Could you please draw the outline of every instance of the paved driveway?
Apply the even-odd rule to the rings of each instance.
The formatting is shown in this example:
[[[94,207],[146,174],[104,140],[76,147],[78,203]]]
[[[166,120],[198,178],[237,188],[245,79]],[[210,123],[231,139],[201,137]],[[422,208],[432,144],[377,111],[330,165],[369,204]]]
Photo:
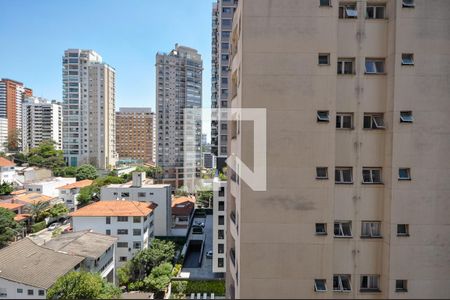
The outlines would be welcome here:
[[[34,234],[29,235],[28,237],[32,239],[37,245],[42,245],[49,241],[52,237],[52,232],[54,231],[48,231],[48,229],[46,228],[41,231]],[[57,228],[61,228],[63,230],[70,226],[70,222],[69,224],[63,225]]]

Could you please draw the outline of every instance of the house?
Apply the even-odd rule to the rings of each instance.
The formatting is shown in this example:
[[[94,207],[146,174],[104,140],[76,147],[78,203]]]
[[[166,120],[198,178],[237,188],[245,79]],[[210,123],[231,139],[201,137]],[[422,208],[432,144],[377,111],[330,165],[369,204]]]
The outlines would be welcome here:
[[[40,194],[41,193],[31,192],[33,193],[28,193],[20,194],[15,196],[11,199],[11,203],[23,204],[24,205],[23,210],[23,212],[29,212],[30,209],[32,205],[34,205],[38,203],[43,203],[45,207],[49,207],[57,203],[59,200],[58,198]]]
[[[171,229],[171,186],[168,184],[153,184],[153,180],[146,178],[145,172],[132,172],[132,181],[124,184],[112,184],[101,188],[101,200],[119,200],[123,199],[128,200],[153,203],[157,204],[158,208],[155,213],[155,236],[166,236],[170,235]]]
[[[0,184],[5,182],[7,183],[14,184],[16,180],[16,178],[15,163],[3,157],[0,157]]]
[[[86,187],[92,185],[93,181],[94,180],[89,180],[85,179],[87,180],[83,180],[68,184],[57,188],[60,191],[59,196],[65,204],[71,211],[76,209],[76,208],[78,204],[76,199],[80,192],[80,188]]]
[[[172,214],[172,223],[171,236],[186,236],[188,232],[190,222],[194,212],[195,205],[195,201],[196,201],[194,197],[174,197],[172,200],[172,204],[171,208]]]
[[[156,205],[152,203],[122,200],[123,201],[99,201],[79,209],[69,214],[72,218],[72,225],[74,232],[85,230],[92,230],[98,233],[114,236],[118,238],[116,250],[116,266],[119,267],[132,258],[140,249],[147,248],[151,242],[151,240],[154,236],[154,212]]]
[[[49,196],[55,197],[59,197],[59,192],[58,188],[68,184],[76,183],[76,178],[51,177],[45,179],[34,181],[24,183],[24,189],[28,192],[35,192]]]
[[[15,213],[17,215],[13,218],[17,222],[25,222],[28,226],[28,222],[27,221],[31,219],[31,215],[30,214],[26,214],[22,211],[25,204],[20,203],[0,202],[0,208],[4,208],[9,210]]]
[[[27,237],[0,250],[0,297],[12,299],[45,299],[48,289],[62,276],[72,271],[79,269],[80,265],[85,258],[81,256],[66,254],[42,247],[38,246]]]
[[[78,256],[85,257],[85,259],[81,264],[81,270],[100,274],[107,282],[115,283],[115,262],[116,264],[115,250],[117,238],[110,236],[86,230],[87,231],[81,231],[63,234],[53,238],[41,246],[56,251]]]

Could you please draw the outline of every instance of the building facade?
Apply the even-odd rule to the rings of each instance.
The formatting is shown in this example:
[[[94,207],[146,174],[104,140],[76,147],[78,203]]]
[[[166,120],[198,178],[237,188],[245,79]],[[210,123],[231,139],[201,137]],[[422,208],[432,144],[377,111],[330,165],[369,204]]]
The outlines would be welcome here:
[[[108,169],[116,165],[117,157],[115,139],[115,70],[110,66],[102,62],[101,56],[92,50],[70,49],[65,51],[62,61],[63,67],[63,144],[64,154],[67,164],[71,166],[77,166],[89,163],[100,169]]]
[[[120,108],[118,113],[116,111],[116,140],[117,152],[121,160],[128,159],[137,160],[146,163],[154,164],[155,160],[155,132],[154,128],[155,124],[155,114],[151,112],[151,108],[144,108]]]
[[[226,261],[226,238],[227,224],[228,220],[226,207],[227,195],[227,181],[221,181],[216,177],[213,183],[213,249],[213,254],[212,271],[215,273],[225,273],[227,268]]]
[[[157,165],[163,168],[163,182],[171,184],[175,187],[187,185],[200,176],[201,158],[201,116],[190,118],[191,114],[184,109],[202,108],[202,77],[203,65],[201,55],[194,49],[183,46],[176,45],[174,50],[167,54],[160,53],[156,54],[156,75],[157,135]],[[187,140],[185,133],[190,134]]]
[[[78,203],[77,198],[80,193],[80,190],[84,187],[85,187],[89,186],[93,184],[93,180],[90,180],[87,179],[83,180],[68,184],[58,187],[60,200],[61,199],[70,211],[76,210]]]
[[[22,146],[24,151],[27,151],[32,148],[39,146],[44,141],[48,141],[50,140],[55,142],[55,149],[62,150],[62,108],[61,104],[55,101],[49,101],[45,99],[36,97],[26,97],[22,105]]]
[[[402,0],[394,1],[350,1],[246,0],[240,2],[234,18],[232,35],[231,106],[235,108],[265,108],[267,115],[267,187],[265,191],[253,191],[240,175],[229,176],[228,216],[236,216],[236,223],[228,222],[227,245],[227,296],[239,298],[422,298],[447,298],[450,294],[449,236],[448,215],[450,205],[447,195],[450,187],[446,176],[450,171],[447,155],[450,144],[449,68],[444,67],[450,64],[449,1]],[[236,120],[237,125],[229,145],[231,151],[251,167],[254,158],[253,139],[253,124]],[[233,169],[242,170],[241,166],[235,165]]]
[[[20,149],[21,145],[20,141],[22,125],[22,103],[25,97],[32,96],[32,90],[25,87],[23,83],[9,79],[0,79],[0,118],[7,119],[8,127],[7,133],[8,137],[9,145],[12,149]],[[2,129],[2,135],[5,133]]]
[[[212,15],[212,80],[211,107],[220,111],[221,108],[227,109],[229,106],[229,83],[230,53],[230,40],[233,17],[238,1],[236,0],[218,0],[213,4]],[[227,114],[213,110],[212,114],[211,133],[211,152],[218,157],[219,167],[223,167],[227,154],[228,129]]]

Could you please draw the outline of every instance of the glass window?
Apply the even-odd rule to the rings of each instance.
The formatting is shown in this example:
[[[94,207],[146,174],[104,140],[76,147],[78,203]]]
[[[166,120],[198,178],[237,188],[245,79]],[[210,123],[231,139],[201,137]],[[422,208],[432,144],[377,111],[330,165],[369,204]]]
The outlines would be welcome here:
[[[117,232],[118,235],[127,235],[128,234],[128,230],[126,229],[118,229]]]
[[[361,278],[361,283],[360,288],[362,292],[367,291],[371,291],[371,292],[375,291],[379,291],[379,279],[380,279],[379,275],[362,275]]]
[[[397,236],[409,236],[409,225],[407,224],[398,224],[397,227]]]
[[[328,168],[326,167],[317,167],[316,170],[316,179],[328,179]]]
[[[350,275],[334,275],[333,278],[333,290],[336,291],[342,292],[347,291],[351,291],[351,286],[350,281],[351,283],[351,279]]]
[[[414,0],[402,0],[402,7],[407,8],[414,8],[415,6]]]
[[[396,292],[407,292],[407,280],[396,280]]]
[[[354,59],[350,58],[339,58],[337,64],[337,74],[354,74]]]
[[[352,237],[351,226],[351,221],[339,221],[334,223],[334,236],[337,237]]]
[[[21,288],[17,288],[17,293],[23,293],[23,289]]]
[[[315,229],[316,235],[327,235],[327,232],[326,223],[316,223],[315,225]]]
[[[366,8],[366,18],[369,19],[384,19],[385,17],[385,6],[379,5],[374,5],[368,4]]]
[[[399,168],[399,180],[411,180],[410,169],[408,168]]]
[[[330,118],[329,117],[329,111],[318,111],[317,114],[317,122],[329,122]]]
[[[318,64],[321,65],[329,65],[330,63],[330,54],[328,53],[319,53],[318,58]]]
[[[350,167],[337,167],[335,171],[335,182],[338,183],[352,183],[352,168]]]
[[[106,224],[111,224],[111,217],[106,217]]]
[[[412,111],[403,111],[401,112],[400,113],[400,122],[403,123],[412,123],[413,121]]]
[[[28,289],[27,294],[30,295],[34,295],[34,290],[30,289]]]
[[[363,178],[363,183],[382,183],[381,176],[381,168],[363,168],[362,172]]]
[[[133,219],[133,223],[140,223],[141,221],[141,217],[139,216],[134,216]]]
[[[320,6],[331,6],[331,0],[320,0]]]
[[[141,249],[141,242],[136,241],[134,242],[133,243],[133,249]]]
[[[314,290],[317,292],[323,292],[327,291],[326,284],[326,280],[324,279],[315,279]]]
[[[381,237],[381,222],[379,221],[362,221],[361,236],[367,238],[372,238]]]
[[[141,229],[133,229],[133,236],[140,236],[141,234]]]
[[[364,121],[363,128],[366,129],[383,129],[385,128],[384,119],[384,115],[382,114],[364,114]]]
[[[218,253],[224,253],[224,244],[218,244]]]
[[[353,114],[347,113],[337,113],[336,116],[336,128],[339,129],[352,129],[353,125],[352,122],[353,118]]]
[[[366,74],[384,74],[385,70],[384,65],[385,62],[384,59],[378,59],[366,58],[365,65],[365,70]]]
[[[128,248],[128,242],[117,242],[117,247],[120,248]]]
[[[339,6],[339,18],[342,19],[352,19],[357,18],[357,12],[356,3],[352,4],[343,4]]]
[[[219,216],[218,219],[218,224],[220,225],[224,225],[224,216]]]
[[[126,216],[118,216],[117,219],[118,222],[128,222],[128,217]]]
[[[39,296],[44,296],[45,295],[45,291],[43,290],[39,290],[38,292]]]

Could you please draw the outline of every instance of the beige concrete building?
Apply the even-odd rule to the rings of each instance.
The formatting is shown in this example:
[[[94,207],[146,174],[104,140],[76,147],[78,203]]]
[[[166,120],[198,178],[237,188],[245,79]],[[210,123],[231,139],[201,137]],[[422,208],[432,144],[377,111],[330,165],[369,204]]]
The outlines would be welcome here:
[[[155,163],[155,115],[152,113],[150,108],[144,108],[120,108],[118,113],[116,111],[116,141],[117,151],[120,159],[127,159],[138,160],[143,162],[153,164]]]
[[[450,298],[450,204],[448,200],[450,165],[448,154],[450,150],[450,68],[450,0],[363,0],[342,2],[335,0],[241,0],[234,17],[232,39],[231,106],[235,108],[267,108],[267,191],[255,192],[238,176],[229,176],[228,216],[233,215],[235,222],[227,222],[227,296],[239,298],[379,298]],[[253,123],[237,121],[238,129],[230,134],[230,152],[237,154],[251,169],[253,157]]]

